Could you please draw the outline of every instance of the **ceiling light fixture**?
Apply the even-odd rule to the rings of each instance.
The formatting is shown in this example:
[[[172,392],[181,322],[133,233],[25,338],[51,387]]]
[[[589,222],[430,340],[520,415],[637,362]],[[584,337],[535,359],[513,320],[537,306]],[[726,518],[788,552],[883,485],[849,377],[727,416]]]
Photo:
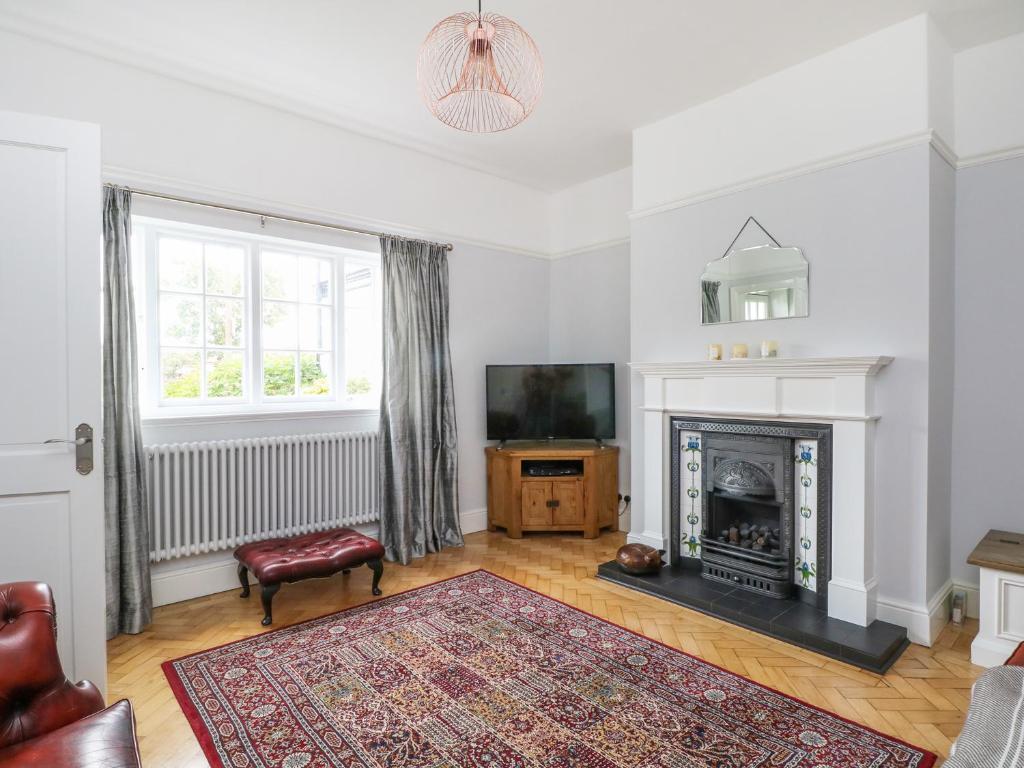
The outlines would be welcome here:
[[[543,67],[539,50],[530,36],[516,22],[495,13],[484,13],[478,0],[478,13],[464,12],[445,18],[433,28],[422,45],[417,61],[417,76],[421,95],[432,114],[445,124],[463,131],[483,133],[502,131],[516,126],[530,115],[542,95]]]

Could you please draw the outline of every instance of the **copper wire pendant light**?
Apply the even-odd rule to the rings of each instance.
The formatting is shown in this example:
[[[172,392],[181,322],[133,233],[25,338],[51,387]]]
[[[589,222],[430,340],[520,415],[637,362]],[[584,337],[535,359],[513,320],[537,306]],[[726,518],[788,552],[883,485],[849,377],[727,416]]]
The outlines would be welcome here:
[[[530,36],[516,22],[495,13],[484,13],[478,0],[478,13],[464,12],[445,18],[433,28],[422,45],[417,61],[417,73],[420,93],[430,111],[443,123],[457,129],[470,132],[496,132],[515,127],[530,115],[542,95],[543,67],[539,50]]]

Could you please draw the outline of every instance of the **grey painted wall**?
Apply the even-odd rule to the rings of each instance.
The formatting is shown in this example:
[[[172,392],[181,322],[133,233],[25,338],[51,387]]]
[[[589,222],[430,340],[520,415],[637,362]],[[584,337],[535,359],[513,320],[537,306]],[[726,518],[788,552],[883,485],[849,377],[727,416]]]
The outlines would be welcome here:
[[[633,221],[631,251],[631,357],[638,361],[702,360],[708,342],[757,344],[763,338],[778,339],[783,357],[890,354],[896,359],[878,378],[876,406],[883,415],[876,429],[876,560],[881,596],[921,604],[928,598],[927,588],[929,361],[930,159],[930,149],[920,146],[774,183]],[[755,216],[783,244],[801,246],[810,263],[810,314],[808,318],[703,327],[699,325],[699,277],[706,262],[721,255],[749,214]],[[643,465],[642,446],[633,446],[633,506],[643,503],[638,475]]]
[[[486,445],[485,364],[545,362],[548,356],[549,306],[549,261],[457,243],[450,257],[450,321],[451,349],[459,438],[460,506],[463,513],[486,509],[486,465],[483,450]]]
[[[550,264],[550,324],[549,347],[550,361],[556,363],[589,362],[615,362],[616,369],[616,444],[620,446],[619,479],[620,494],[629,494],[629,376],[626,364],[630,361],[629,306],[630,252],[628,243],[560,258]]]
[[[930,599],[942,590],[950,578],[951,483],[950,470],[952,459],[954,386],[955,323],[953,309],[955,301],[955,231],[956,171],[933,150],[930,159],[930,197],[929,236],[930,261],[928,289],[929,299],[928,482],[928,504],[926,594]]]
[[[1024,299],[1024,157],[962,169],[958,172],[956,210],[956,369],[953,410],[951,567],[954,580],[978,583],[978,569],[964,562],[979,539],[991,528],[1024,532],[1024,510],[1020,498],[1019,436],[1024,429],[1024,402],[1021,397],[1024,375],[1021,310]]]

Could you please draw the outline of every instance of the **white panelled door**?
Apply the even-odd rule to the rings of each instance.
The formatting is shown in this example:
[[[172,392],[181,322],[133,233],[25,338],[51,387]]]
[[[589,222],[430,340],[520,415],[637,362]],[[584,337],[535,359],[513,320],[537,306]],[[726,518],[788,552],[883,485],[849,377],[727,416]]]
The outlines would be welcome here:
[[[73,680],[87,679],[106,690],[104,541],[101,384],[101,210],[100,135],[96,125],[0,111],[0,425],[0,582],[40,580],[52,586],[57,606],[59,651],[66,674]],[[82,423],[93,428],[94,441],[75,446],[76,430]],[[91,450],[95,467],[85,475],[76,470],[76,453],[84,459]]]

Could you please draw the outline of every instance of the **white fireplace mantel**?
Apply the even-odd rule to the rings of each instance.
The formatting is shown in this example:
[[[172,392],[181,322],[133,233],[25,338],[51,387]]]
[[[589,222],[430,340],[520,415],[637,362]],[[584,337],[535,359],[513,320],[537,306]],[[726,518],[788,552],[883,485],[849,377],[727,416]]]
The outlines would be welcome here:
[[[874,412],[873,383],[876,375],[893,360],[889,356],[794,359],[783,358],[665,363],[630,363],[633,374],[641,378],[642,433],[635,442],[642,451],[642,460],[635,466],[633,484],[643,487],[642,509],[634,509],[628,540],[667,550],[669,530],[669,417],[674,416],[703,416],[765,420],[803,421],[832,424],[833,458],[831,576],[828,595],[829,615],[867,627],[875,618],[877,585],[874,564],[873,454],[874,422],[881,415]]]
[[[705,377],[714,376],[754,376],[773,375],[827,377],[854,375],[866,376],[875,374],[892,361],[893,357],[877,356],[809,358],[775,358],[680,362],[672,363],[629,363],[631,369],[646,376],[689,375]]]

